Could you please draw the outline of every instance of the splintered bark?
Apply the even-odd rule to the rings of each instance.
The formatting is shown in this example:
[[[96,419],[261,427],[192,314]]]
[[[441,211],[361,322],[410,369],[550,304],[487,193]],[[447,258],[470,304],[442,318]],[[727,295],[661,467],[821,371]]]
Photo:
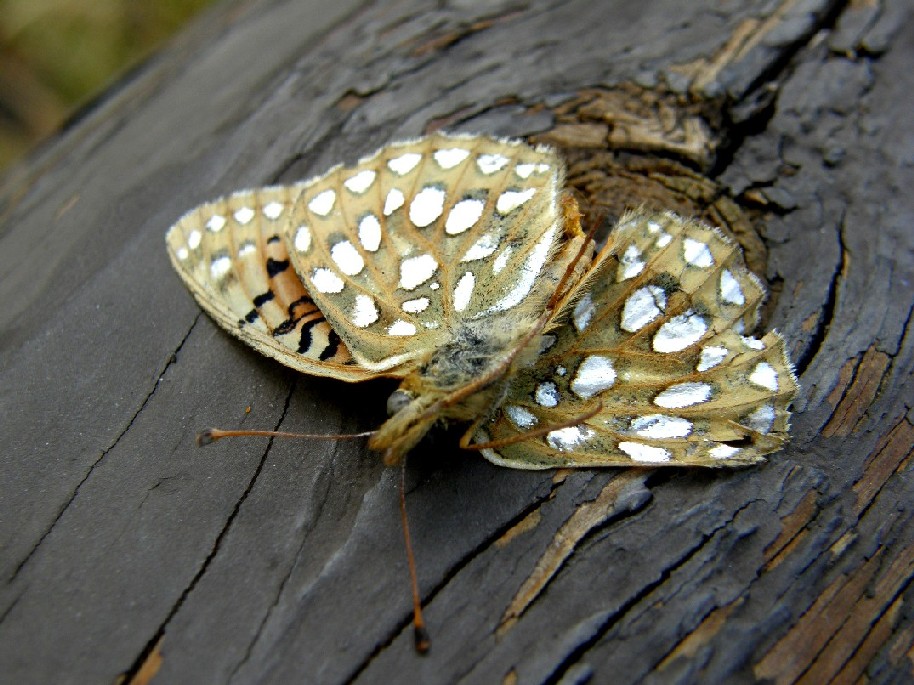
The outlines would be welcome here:
[[[320,682],[889,682],[912,678],[914,539],[912,515],[914,232],[914,11],[905,0],[854,2],[815,0],[583,2],[384,3],[237,0],[216,7],[2,180],[0,199],[2,436],[0,679],[6,682]],[[367,431],[382,422],[389,382],[354,385],[300,376],[242,346],[203,315],[172,270],[163,246],[165,229],[190,207],[239,188],[294,182],[370,152],[386,142],[441,129],[521,137],[555,146],[569,163],[568,183],[591,221],[610,222],[627,208],[643,206],[702,217],[733,232],[771,293],[761,327],[782,331],[801,377],[790,446],[760,466],[734,471],[581,470],[555,473],[504,470],[456,447],[456,435],[444,431],[412,452],[407,468],[407,503],[432,649],[424,658],[412,651],[410,592],[398,516],[398,475],[358,441],[233,440],[196,451],[193,434],[210,425],[333,434]]]

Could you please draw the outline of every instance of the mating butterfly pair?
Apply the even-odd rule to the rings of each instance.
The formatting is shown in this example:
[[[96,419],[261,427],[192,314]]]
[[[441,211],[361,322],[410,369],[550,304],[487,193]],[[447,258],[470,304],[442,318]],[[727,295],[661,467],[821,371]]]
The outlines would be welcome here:
[[[350,168],[339,167],[305,183],[240,192],[192,210],[169,229],[167,243],[174,266],[201,305],[221,325],[259,351],[305,373],[354,382],[379,377],[403,379],[388,403],[390,418],[371,437],[369,446],[384,453],[386,463],[397,463],[441,418],[471,423],[462,443],[499,465],[530,469],[570,466],[734,466],[752,463],[783,446],[797,383],[779,334],[748,337],[756,324],[765,287],[745,267],[739,247],[715,228],[671,214],[628,213],[596,256],[580,229],[576,204],[562,189],[564,166],[553,151],[489,137],[439,134],[387,146]]]

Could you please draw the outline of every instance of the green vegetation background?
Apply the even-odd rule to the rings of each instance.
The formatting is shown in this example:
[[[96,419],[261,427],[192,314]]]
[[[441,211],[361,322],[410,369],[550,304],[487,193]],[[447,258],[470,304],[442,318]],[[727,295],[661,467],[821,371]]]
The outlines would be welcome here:
[[[0,0],[0,172],[29,151],[36,143],[54,132],[77,109],[103,90],[111,82],[151,53],[186,21],[215,0]]]

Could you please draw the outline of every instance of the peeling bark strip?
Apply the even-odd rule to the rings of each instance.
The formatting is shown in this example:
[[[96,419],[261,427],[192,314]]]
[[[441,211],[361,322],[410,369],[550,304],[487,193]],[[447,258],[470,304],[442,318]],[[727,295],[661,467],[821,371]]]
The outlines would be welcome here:
[[[242,1],[219,6],[25,164],[0,180],[0,432],[5,438],[0,505],[0,671],[9,682],[113,682],[120,673],[139,681],[155,665],[157,682],[477,682],[644,681],[903,682],[914,677],[912,424],[914,195],[908,141],[914,140],[914,9],[905,0],[697,2],[605,2],[383,3]],[[293,183],[390,142],[439,128],[554,141],[569,166],[568,181],[593,220],[605,221],[638,204],[696,214],[737,234],[752,268],[773,290],[763,324],[780,330],[802,363],[804,389],[789,450],[765,465],[730,474],[648,474],[643,483],[651,501],[628,516],[610,516],[570,548],[506,633],[495,634],[504,614],[569,521],[602,519],[594,504],[620,475],[583,471],[554,483],[550,473],[513,473],[433,444],[421,446],[408,465],[408,502],[434,650],[423,660],[413,655],[393,476],[353,443],[216,445],[214,453],[195,453],[191,437],[200,426],[231,421],[308,432],[353,432],[376,426],[389,386],[364,388],[357,398],[325,381],[302,382],[221,336],[177,283],[161,250],[161,234],[187,207],[240,187]]]

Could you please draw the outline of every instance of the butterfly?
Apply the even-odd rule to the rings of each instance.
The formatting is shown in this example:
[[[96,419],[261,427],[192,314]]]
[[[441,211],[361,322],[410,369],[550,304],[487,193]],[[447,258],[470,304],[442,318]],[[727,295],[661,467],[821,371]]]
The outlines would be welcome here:
[[[381,453],[386,464],[399,464],[437,422],[461,422],[469,425],[460,442],[498,465],[524,469],[615,466],[743,466],[783,447],[788,436],[789,405],[799,388],[783,340],[775,331],[753,338],[766,288],[745,266],[739,245],[712,226],[673,214],[633,210],[623,216],[599,251],[582,231],[577,203],[563,188],[564,164],[553,150],[486,136],[438,134],[388,145],[350,167],[338,166],[307,182],[239,192],[190,210],[166,234],[171,262],[199,303],[221,326],[257,350],[303,373],[357,383],[382,376],[401,380],[387,402],[389,419],[370,435],[369,447]]]

